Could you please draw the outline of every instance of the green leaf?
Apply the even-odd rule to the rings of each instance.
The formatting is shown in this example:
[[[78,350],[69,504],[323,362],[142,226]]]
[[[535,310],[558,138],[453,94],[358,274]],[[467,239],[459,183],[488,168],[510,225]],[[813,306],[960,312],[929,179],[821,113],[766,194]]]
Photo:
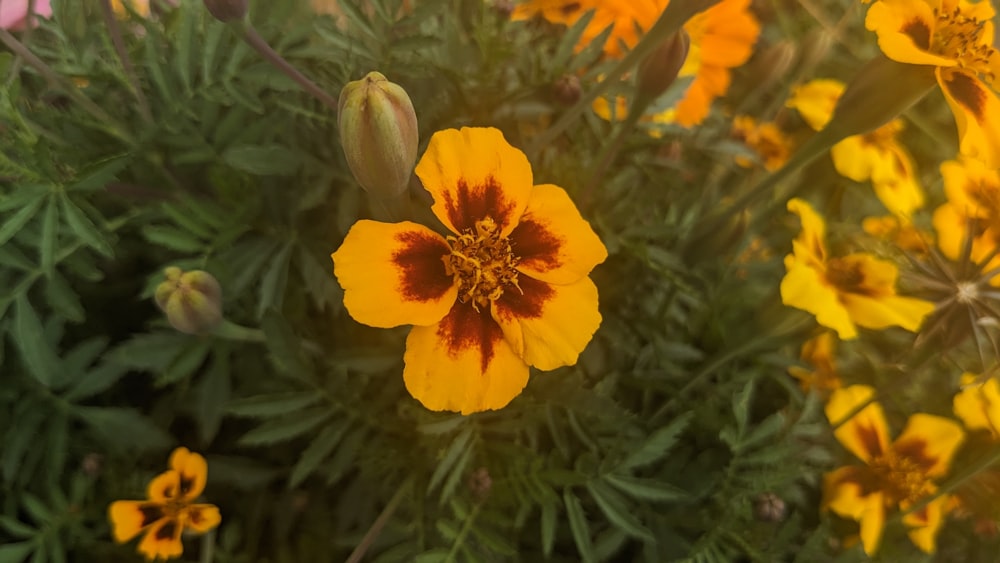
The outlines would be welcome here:
[[[545,557],[549,558],[553,551],[556,535],[558,518],[556,502],[549,501],[541,503],[541,523],[540,527],[542,547]]]
[[[257,319],[263,318],[266,311],[271,308],[280,310],[284,297],[287,281],[291,256],[294,245],[290,242],[283,245],[271,261],[264,274],[260,289],[257,312]]]
[[[110,355],[110,360],[116,364],[143,371],[160,372],[164,371],[174,360],[191,343],[191,336],[170,332],[159,332],[155,333],[137,335],[115,348]]]
[[[23,293],[15,302],[15,318],[13,335],[16,345],[21,353],[22,359],[26,365],[30,374],[41,384],[48,387],[60,367],[58,358],[45,336],[43,327],[35,311]]]
[[[77,378],[74,385],[63,394],[64,400],[72,402],[79,402],[97,395],[110,388],[124,376],[127,370],[125,365],[110,363],[103,363],[97,367],[89,371],[82,377]]]
[[[38,193],[30,202],[21,207],[19,211],[12,216],[4,219],[2,227],[0,227],[0,245],[3,245],[16,235],[35,215],[45,199],[45,193]]]
[[[691,411],[677,417],[666,426],[655,431],[619,465],[620,469],[627,470],[636,468],[653,463],[665,456],[676,442],[679,435],[685,429],[693,414]]]
[[[63,213],[70,228],[81,241],[106,257],[112,257],[114,252],[105,237],[85,213],[64,193],[61,198]]]
[[[0,546],[0,563],[22,563],[26,557],[34,551],[37,542],[18,542]]]
[[[453,493],[465,474],[469,462],[474,452],[474,448],[470,447],[463,451],[445,480],[441,488],[441,493],[439,503],[442,504],[452,497]]]
[[[587,563],[596,562],[596,558],[589,528],[583,509],[579,500],[569,489],[565,489],[563,494],[564,504],[566,508],[571,531],[577,548],[582,560]]]
[[[217,433],[223,417],[226,412],[231,393],[230,360],[228,350],[224,351],[216,351],[211,365],[196,392],[195,405],[198,421],[199,437],[202,443],[206,445],[210,443]]]
[[[261,326],[266,338],[266,344],[272,360],[279,374],[303,382],[312,382],[312,371],[302,357],[302,342],[292,331],[283,317],[272,310],[267,312],[262,319]]]
[[[738,453],[746,451],[776,435],[785,427],[785,418],[783,414],[779,412],[768,417],[746,434],[737,446],[734,451]]]
[[[97,433],[109,446],[121,450],[133,450],[141,451],[166,449],[172,443],[172,438],[162,429],[136,410],[127,408],[113,407],[76,407],[73,412]]]
[[[82,173],[83,177],[72,184],[65,187],[65,191],[73,192],[78,191],[84,192],[101,190],[105,190],[108,184],[115,180],[118,173],[131,163],[132,158],[130,154],[126,153],[105,158],[90,164]]]
[[[249,417],[265,418],[283,414],[297,412],[319,401],[321,397],[320,393],[310,392],[290,392],[286,393],[269,394],[234,400],[230,402],[227,411],[230,415]]]
[[[175,383],[192,375],[197,369],[201,367],[212,348],[213,341],[208,339],[189,339],[187,345],[161,373],[155,378],[154,385],[160,387]]]
[[[29,516],[36,524],[43,525],[49,522],[53,517],[52,510],[43,502],[38,497],[24,491],[21,498],[21,504]]]
[[[29,538],[35,535],[39,531],[34,528],[15,519],[7,516],[0,515],[0,527],[8,533],[15,537],[22,538]]]
[[[172,227],[151,225],[147,225],[142,230],[142,234],[149,242],[165,248],[183,253],[194,254],[202,252],[207,244],[195,236]]]
[[[588,10],[570,27],[562,32],[559,44],[550,61],[550,68],[557,69],[564,69],[568,64],[584,31],[587,29],[595,14],[594,10]]]
[[[269,144],[271,145],[245,145],[230,147],[223,152],[222,158],[229,165],[236,169],[255,175],[265,176],[270,175],[286,176],[292,174],[301,166],[302,160],[298,153],[279,145]]]
[[[268,445],[290,440],[313,429],[329,418],[331,414],[327,408],[314,408],[306,411],[271,420],[248,432],[237,442],[241,445],[248,446]]]
[[[39,246],[41,266],[46,275],[51,276],[54,269],[55,261],[55,255],[58,243],[58,229],[59,225],[58,202],[56,198],[50,195],[47,199],[46,211],[43,217],[41,242]]]
[[[427,490],[428,493],[433,492],[454,467],[460,456],[465,452],[471,441],[473,436],[473,429],[470,427],[465,427],[454,439],[432,475]]]
[[[58,271],[53,270],[52,274],[46,281],[44,288],[44,294],[46,301],[53,311],[61,315],[71,322],[78,323],[84,322],[86,314],[77,294]]]
[[[669,484],[655,480],[639,478],[612,473],[604,476],[605,480],[619,490],[637,500],[652,502],[660,502],[689,501],[693,498],[689,492]]]
[[[341,421],[336,424],[326,426],[304,451],[293,469],[289,478],[289,488],[294,488],[300,485],[308,476],[312,474],[322,461],[330,455],[340,442],[349,427],[348,421]]]
[[[655,538],[649,530],[643,526],[627,505],[623,498],[612,489],[600,481],[593,480],[586,483],[586,488],[610,523],[629,535],[650,543],[655,542]]]

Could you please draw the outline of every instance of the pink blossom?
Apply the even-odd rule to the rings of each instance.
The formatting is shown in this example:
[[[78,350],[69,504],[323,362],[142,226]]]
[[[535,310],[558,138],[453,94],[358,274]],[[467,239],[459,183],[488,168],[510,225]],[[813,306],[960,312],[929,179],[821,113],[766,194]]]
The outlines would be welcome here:
[[[17,30],[23,29],[26,25],[30,0],[0,0],[0,29]],[[52,16],[52,11],[50,0],[35,0],[34,5],[34,13],[36,17],[41,17],[48,18]]]

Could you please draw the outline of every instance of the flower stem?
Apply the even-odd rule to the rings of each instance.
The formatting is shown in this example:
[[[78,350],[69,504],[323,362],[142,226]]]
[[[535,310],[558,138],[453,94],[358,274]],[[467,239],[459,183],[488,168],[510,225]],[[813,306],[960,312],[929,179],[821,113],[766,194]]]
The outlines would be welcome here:
[[[224,318],[221,324],[211,331],[211,334],[217,337],[228,340],[251,342],[262,342],[266,341],[264,333],[261,330],[238,325]]]
[[[199,558],[199,563],[212,563],[214,559],[214,553],[216,533],[216,529],[212,529],[202,536],[200,553]]]
[[[153,119],[150,108],[141,88],[124,44],[119,26],[111,5],[111,0],[102,0],[101,5],[102,15],[116,53],[122,65],[123,71],[138,104],[139,113],[146,122],[152,123]]]
[[[568,110],[549,128],[542,132],[529,148],[529,154],[535,155],[544,147],[549,145],[583,113],[590,107],[594,100],[601,96],[625,74],[662,43],[667,38],[678,31],[692,16],[716,4],[721,0],[674,0],[669,3],[659,18],[630,52],[609,72],[605,78],[584,94],[576,104]]]
[[[588,205],[594,190],[604,177],[608,168],[612,164],[619,153],[624,142],[628,135],[633,129],[641,117],[654,100],[652,97],[640,93],[636,97],[635,101],[629,109],[625,119],[619,123],[615,135],[611,141],[605,144],[597,159],[597,163],[589,176],[590,180],[581,191],[580,198],[583,205]]]
[[[331,109],[334,113],[338,113],[338,101],[300,72],[270,46],[264,38],[260,36],[253,26],[248,21],[240,21],[239,26],[243,39],[261,55],[266,60],[297,83],[307,92]]]
[[[377,538],[382,529],[394,513],[410,488],[412,484],[412,479],[408,479],[399,487],[393,496],[347,559],[345,563],[359,563],[367,551]]]

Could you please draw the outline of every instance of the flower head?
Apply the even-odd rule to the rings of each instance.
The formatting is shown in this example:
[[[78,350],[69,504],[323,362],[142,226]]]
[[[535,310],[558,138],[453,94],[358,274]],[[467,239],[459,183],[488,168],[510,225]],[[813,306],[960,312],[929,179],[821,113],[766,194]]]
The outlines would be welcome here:
[[[971,430],[980,430],[988,432],[993,441],[1000,442],[1000,383],[996,378],[990,377],[984,382],[976,382],[973,374],[963,374],[963,380],[970,382],[954,398],[953,403],[955,415],[962,420],[966,427]]]
[[[888,210],[895,214],[906,217],[924,205],[924,194],[914,173],[914,167],[911,156],[896,138],[904,127],[902,119],[896,119],[868,133],[851,136],[837,143],[831,150],[831,156],[836,170],[842,175],[855,181],[861,182],[870,180],[879,199]],[[845,88],[844,84],[831,79],[818,79],[796,87],[785,105],[797,110],[810,127],[819,132],[830,120],[837,102]]]
[[[841,382],[834,359],[837,338],[831,331],[825,331],[804,343],[801,349],[800,356],[803,361],[813,366],[813,371],[797,366],[789,367],[789,373],[798,380],[804,391],[814,390],[825,393],[841,388]]]
[[[955,116],[962,154],[983,160],[989,168],[1000,168],[1000,102],[995,91],[1000,77],[1000,53],[993,45],[993,8],[989,1],[971,2],[964,0],[880,0],[871,6],[866,17],[866,27],[876,32],[880,48],[887,57],[898,62],[934,67],[937,80]]]
[[[934,481],[947,474],[952,459],[964,436],[960,426],[951,420],[927,414],[912,414],[902,433],[891,444],[884,413],[880,404],[873,402],[874,388],[857,385],[833,392],[825,412],[831,424],[839,424],[854,411],[862,409],[833,431],[839,442],[865,464],[841,467],[825,475],[823,507],[860,523],[860,535],[865,552],[871,555],[878,549],[888,510],[897,508],[906,511],[938,491]],[[902,518],[909,531],[909,537],[917,547],[928,553],[935,551],[935,536],[942,523],[949,498],[943,495]]]
[[[959,259],[967,238],[972,238],[968,258],[975,263],[984,262],[982,270],[987,272],[1000,266],[1000,256],[994,255],[1000,246],[1000,171],[986,169],[982,163],[973,159],[944,162],[941,167],[947,202],[934,211],[933,224],[938,236],[938,245],[943,255],[952,260]],[[1000,285],[1000,275],[991,277],[990,284],[996,286]]]
[[[766,170],[773,171],[782,167],[788,159],[791,152],[791,141],[775,123],[769,122],[763,122],[759,123],[751,116],[740,115],[733,118],[732,135],[756,153]],[[735,160],[741,166],[750,167],[753,162],[748,159],[739,155]]]
[[[138,551],[148,559],[167,559],[180,556],[184,550],[180,535],[186,528],[198,533],[204,533],[216,527],[222,521],[218,508],[210,504],[199,504],[193,503],[204,490],[207,474],[207,465],[203,457],[182,447],[174,450],[169,461],[170,469],[156,477],[149,483],[146,501],[116,501],[111,504],[108,512],[115,540],[120,543],[127,542],[141,533],[145,534],[138,546]]]
[[[19,30],[24,28],[28,25],[30,0],[5,0],[0,3],[0,29],[13,30]],[[52,15],[51,0],[35,0],[33,16],[39,17],[50,18]]]
[[[780,290],[783,303],[813,313],[819,324],[836,330],[841,339],[857,338],[857,326],[877,329],[899,326],[911,331],[916,331],[926,316],[934,310],[934,304],[924,300],[896,295],[895,287],[898,271],[895,264],[866,253],[855,253],[840,257],[828,257],[825,242],[825,225],[821,217],[804,200],[794,199],[788,202],[788,210],[800,216],[802,226],[800,234],[793,242],[793,253],[785,257],[786,275],[781,283]]]
[[[499,130],[491,128],[467,128],[435,132],[415,171],[434,200],[432,211],[451,233],[446,237],[412,221],[392,224],[363,220],[353,226],[339,249],[332,254],[335,275],[345,291],[344,304],[353,318],[369,326],[386,327],[413,324],[406,343],[404,381],[409,392],[429,409],[471,412],[502,408],[521,392],[527,381],[529,364],[545,371],[573,364],[598,327],[597,289],[587,274],[608,255],[604,246],[563,189],[550,184],[534,185],[530,165],[523,153],[508,144]]]

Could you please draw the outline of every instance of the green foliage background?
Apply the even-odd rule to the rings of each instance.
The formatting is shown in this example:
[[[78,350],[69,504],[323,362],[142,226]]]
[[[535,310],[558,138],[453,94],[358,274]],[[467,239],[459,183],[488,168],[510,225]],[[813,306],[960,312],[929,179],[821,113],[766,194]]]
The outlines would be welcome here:
[[[531,155],[536,179],[567,187],[612,254],[593,274],[600,291],[603,325],[577,365],[534,376],[523,394],[504,410],[467,416],[428,412],[406,393],[400,377],[405,329],[379,330],[357,324],[345,313],[329,256],[356,219],[369,216],[366,201],[343,160],[333,112],[304,93],[192,0],[149,20],[120,22],[138,90],[116,52],[96,2],[61,0],[52,19],[20,37],[62,80],[86,79],[82,88],[61,88],[9,50],[0,52],[0,464],[0,562],[136,561],[134,546],[112,543],[105,511],[112,500],[143,497],[147,480],[164,469],[170,449],[181,444],[208,457],[210,480],[204,497],[221,508],[223,524],[204,540],[187,539],[184,560],[231,562],[343,561],[393,498],[396,508],[368,551],[368,561],[853,561],[865,559],[860,548],[840,548],[850,525],[819,514],[820,476],[846,458],[832,439],[818,396],[805,396],[786,372],[814,323],[780,304],[781,259],[798,227],[777,200],[762,210],[764,230],[751,234],[735,219],[728,232],[692,247],[691,230],[756,174],[731,163],[747,149],[728,139],[731,113],[772,117],[794,81],[820,74],[846,77],[878,49],[864,31],[860,7],[829,1],[813,6],[848,20],[840,42],[831,42],[798,3],[762,4],[757,11],[765,26],[758,49],[787,39],[799,48],[794,68],[761,88],[759,57],[737,72],[732,92],[703,126],[655,139],[637,130],[595,190],[585,195],[588,175],[613,126],[587,113],[557,142]],[[407,89],[417,109],[423,144],[435,130],[466,125],[501,127],[511,144],[526,149],[545,118],[565,109],[551,88],[563,75],[578,73],[585,88],[609,68],[594,48],[573,53],[580,26],[567,32],[538,23],[511,23],[500,8],[480,0],[424,0],[398,18],[400,0],[342,3],[346,26],[291,0],[252,2],[250,20],[280,53],[334,96],[345,83],[376,69]],[[221,281],[226,318],[248,329],[226,336],[188,336],[172,330],[150,299],[165,266],[208,270]],[[923,101],[910,146],[923,163],[952,157],[938,140],[954,138],[950,116],[939,98]],[[860,349],[854,380],[870,382],[910,348],[910,335],[890,333]],[[991,560],[998,547],[954,523],[942,534],[940,556]],[[816,193],[843,191],[844,182],[825,160],[805,172]],[[921,558],[899,529],[880,554],[885,562]],[[734,260],[755,233],[777,250],[770,259],[745,263]],[[761,516],[767,494],[785,504],[778,520]],[[413,180],[414,208],[427,219],[429,198]],[[932,382],[900,399],[934,396]],[[946,412],[950,407],[939,398],[921,408]]]

